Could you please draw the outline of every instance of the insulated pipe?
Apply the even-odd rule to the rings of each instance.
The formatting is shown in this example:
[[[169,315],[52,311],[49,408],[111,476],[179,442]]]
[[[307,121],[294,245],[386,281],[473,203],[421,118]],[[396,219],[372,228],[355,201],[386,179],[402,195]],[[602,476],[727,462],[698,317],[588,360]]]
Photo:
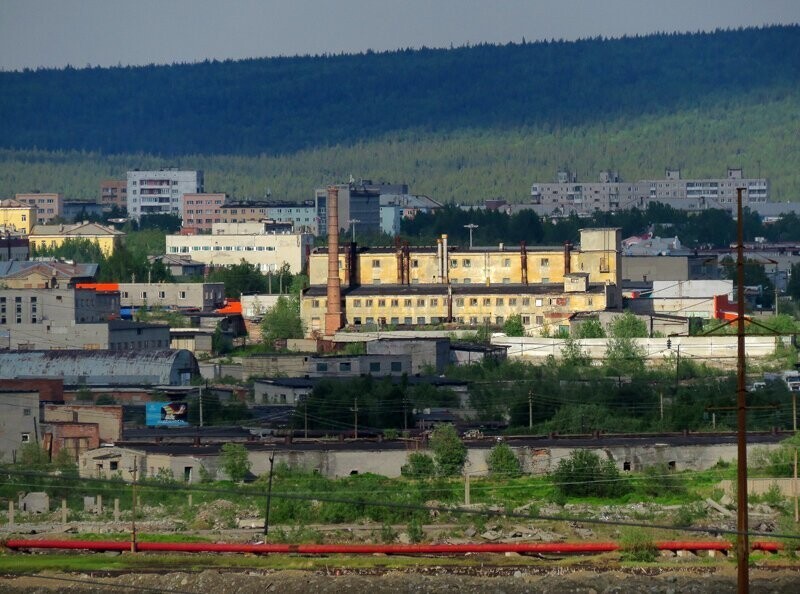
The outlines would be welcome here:
[[[183,542],[137,542],[137,550],[145,552],[230,553],[282,554],[293,553],[317,555],[338,554],[453,554],[476,553],[592,553],[620,551],[622,546],[615,542],[577,543],[494,543],[379,545],[371,544],[250,544]],[[11,539],[3,543],[5,547],[13,550],[24,549],[61,549],[103,551],[128,551],[131,545],[126,541],[114,541]],[[733,548],[728,541],[662,541],[654,544],[658,550],[727,551]],[[752,543],[753,550],[776,552],[785,548],[779,542],[757,541]]]
[[[447,234],[443,234],[442,236],[443,254],[442,258],[443,278],[443,283],[449,283],[449,263],[448,242],[448,238]]]
[[[436,283],[444,283],[444,280],[442,266],[442,242],[441,238],[437,238],[437,276]]]

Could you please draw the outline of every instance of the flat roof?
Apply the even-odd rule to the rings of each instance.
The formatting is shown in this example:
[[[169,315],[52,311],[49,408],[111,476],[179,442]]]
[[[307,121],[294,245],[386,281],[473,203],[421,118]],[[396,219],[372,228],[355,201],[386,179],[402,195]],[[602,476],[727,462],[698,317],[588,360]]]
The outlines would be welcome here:
[[[357,297],[403,295],[420,295],[443,296],[448,295],[448,285],[454,297],[465,295],[558,295],[565,294],[563,282],[544,284],[540,283],[527,285],[519,283],[486,285],[481,283],[461,284],[420,284],[402,285],[398,284],[364,285],[353,287],[341,287],[342,297]],[[324,297],[327,293],[327,287],[323,285],[313,285],[304,291],[303,295],[307,297]],[[602,294],[606,288],[604,283],[589,283],[586,293],[593,294]]]

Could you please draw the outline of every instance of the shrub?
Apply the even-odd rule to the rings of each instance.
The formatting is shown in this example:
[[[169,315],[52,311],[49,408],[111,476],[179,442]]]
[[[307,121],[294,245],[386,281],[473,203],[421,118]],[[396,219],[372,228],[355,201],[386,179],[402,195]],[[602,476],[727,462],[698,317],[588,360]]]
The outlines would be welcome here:
[[[222,446],[222,467],[230,479],[237,482],[244,480],[250,470],[251,464],[248,458],[248,454],[246,448],[241,444],[227,443]]]
[[[498,475],[501,477],[515,478],[520,476],[521,472],[521,464],[509,446],[505,443],[499,443],[490,450],[487,456],[487,463],[490,475]]]
[[[658,497],[666,494],[673,495],[680,495],[686,493],[686,487],[683,478],[673,470],[669,468],[667,464],[662,463],[645,468],[643,475],[643,479],[640,484],[641,490],[646,494],[652,497]]]
[[[419,521],[414,517],[409,523],[407,529],[409,537],[412,543],[416,543],[421,542],[424,538],[424,532]]]
[[[602,461],[597,454],[589,450],[573,450],[569,457],[560,461],[553,475],[554,484],[560,492],[568,496],[582,496],[615,497],[623,495],[631,489],[628,482],[621,480],[621,476],[613,461],[609,459]]]
[[[460,474],[466,461],[467,453],[467,449],[459,437],[455,429],[452,425],[441,425],[433,431],[430,439],[431,447],[434,453],[434,457],[438,473],[443,476],[456,476]]]
[[[706,512],[702,504],[694,503],[695,504],[683,505],[677,510],[673,520],[674,527],[691,527],[695,520],[699,519],[705,516]]]
[[[658,555],[658,551],[653,541],[647,533],[642,529],[632,528],[627,530],[623,531],[620,541],[622,548],[622,558],[627,561],[642,562],[651,562],[655,561]]]
[[[407,463],[401,467],[401,475],[408,478],[427,478],[433,476],[435,471],[434,461],[429,455],[421,453],[415,452],[409,454]]]

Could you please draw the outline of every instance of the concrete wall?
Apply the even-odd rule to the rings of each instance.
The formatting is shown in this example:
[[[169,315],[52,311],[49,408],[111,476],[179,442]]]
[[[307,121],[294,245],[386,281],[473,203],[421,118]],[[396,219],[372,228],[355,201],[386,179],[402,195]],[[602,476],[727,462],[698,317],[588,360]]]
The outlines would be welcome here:
[[[309,357],[304,355],[262,355],[246,357],[242,359],[243,379],[246,380],[253,376],[276,377],[274,376],[296,377],[306,375]]]
[[[689,273],[688,256],[629,256],[623,255],[621,259],[623,280],[638,281],[654,281],[658,280],[677,281],[689,280]]]
[[[784,497],[791,497],[796,495],[800,495],[800,479],[796,480],[792,478],[762,478],[758,479],[748,479],[747,486],[748,495],[761,495],[767,493],[776,485]],[[719,483],[719,487],[729,494],[736,495],[736,484],[730,480],[724,480]]]
[[[197,308],[203,311],[207,311],[219,307],[224,303],[225,291],[224,283],[119,283],[120,305],[124,307],[139,307],[143,306],[169,308]]]
[[[147,468],[146,455],[140,451],[116,447],[104,447],[86,452],[80,455],[78,464],[79,476],[85,478],[99,477],[108,479],[119,476],[126,481],[131,481],[133,477],[134,460],[135,460],[139,479],[144,477],[143,470]]]
[[[407,355],[411,357],[411,374],[420,374],[426,366],[432,366],[436,374],[441,374],[449,364],[450,354],[450,339],[430,340],[388,340],[367,341],[366,346],[367,354],[398,355]]]
[[[737,348],[737,336],[706,336],[639,339],[633,339],[644,351],[648,360],[657,361],[670,356],[680,347],[681,357],[702,358],[706,363],[735,366],[735,359]],[[509,346],[508,356],[540,359],[551,355],[559,359],[564,345],[564,340],[538,337],[516,337],[493,336],[492,344]],[[753,358],[769,356],[774,354],[778,338],[773,336],[747,336],[745,344],[747,356]],[[583,339],[576,341],[592,359],[603,359],[607,349],[607,339]],[[671,349],[667,347],[667,340],[671,341]]]

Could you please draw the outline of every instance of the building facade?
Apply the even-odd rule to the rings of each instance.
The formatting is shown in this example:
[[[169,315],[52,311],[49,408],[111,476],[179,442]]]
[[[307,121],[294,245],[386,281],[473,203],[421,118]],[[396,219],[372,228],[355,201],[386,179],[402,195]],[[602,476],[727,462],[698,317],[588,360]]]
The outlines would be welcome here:
[[[20,261],[24,261],[28,260],[30,253],[30,243],[28,237],[14,233],[0,231],[0,262]]]
[[[157,307],[167,309],[193,309],[203,311],[211,311],[224,305],[225,299],[225,288],[224,283],[118,283],[121,307]]]
[[[100,182],[100,188],[99,203],[104,207],[109,208],[116,207],[120,209],[127,209],[127,180],[122,180],[108,179]]]
[[[16,461],[21,449],[26,445],[38,443],[37,422],[39,415],[39,392],[34,390],[7,390],[0,387],[0,438],[0,460],[6,464]]]
[[[181,210],[182,226],[185,228],[191,228],[198,231],[211,231],[212,224],[222,222],[220,211],[227,198],[227,194],[223,193],[201,193],[191,192],[183,194],[181,201]]]
[[[556,181],[531,184],[531,203],[503,207],[508,213],[529,208],[543,216],[567,216],[572,214],[587,216],[599,211],[604,212],[646,207],[652,202],[667,204],[681,210],[696,211],[715,208],[736,212],[737,188],[745,188],[743,204],[755,209],[769,201],[769,184],[767,178],[745,178],[741,168],[728,168],[724,178],[693,179],[683,179],[680,170],[667,168],[663,179],[640,180],[635,182],[625,182],[613,171],[601,172],[598,182],[580,182],[575,173],[562,170],[557,173]]]
[[[367,179],[359,182],[351,181],[350,183],[333,185],[338,191],[338,218],[340,230],[352,232],[355,227],[355,232],[378,233],[381,229],[381,195],[408,195],[408,188],[407,184],[376,184]],[[328,215],[327,196],[328,188],[316,188],[315,193],[315,213],[318,235],[325,236],[328,232]]]
[[[583,229],[581,233],[581,244],[575,247],[529,249],[525,246],[465,249],[449,245],[444,235],[436,247],[362,248],[358,251],[352,244],[341,249],[338,264],[343,307],[342,324],[356,326],[367,324],[379,326],[422,326],[448,323],[491,326],[502,325],[511,315],[519,315],[528,332],[541,333],[563,324],[571,314],[580,311],[599,311],[621,308],[620,229]],[[327,283],[328,259],[327,249],[319,248],[312,253],[309,264],[310,286],[301,297],[301,315],[307,332],[313,335],[323,331],[328,295]]]
[[[127,199],[128,213],[131,218],[138,220],[143,216],[154,214],[170,214],[181,216],[182,196],[187,193],[204,193],[204,175],[202,170],[180,170],[172,168],[158,170],[144,171],[127,171]]]
[[[194,260],[210,266],[230,266],[239,263],[243,260],[256,266],[263,272],[278,271],[287,263],[292,273],[298,273],[304,269],[308,254],[312,248],[314,239],[311,234],[285,233],[264,233],[265,223],[221,223],[212,225],[212,234],[190,235],[166,235],[166,255],[188,255]]]
[[[35,223],[41,225],[50,223],[57,217],[63,217],[63,205],[64,199],[62,194],[58,193],[42,193],[35,192],[31,193],[20,193],[15,196],[16,200],[30,205],[36,207],[37,211]]]
[[[11,232],[15,232],[27,235],[37,222],[38,212],[36,207],[26,202],[14,199],[5,199],[0,201],[0,228],[4,228]]]
[[[46,225],[36,225],[29,236],[31,249],[52,249],[58,247],[68,240],[88,240],[97,244],[106,256],[110,256],[125,236],[125,233],[99,223],[84,222],[72,224]]]
[[[317,234],[316,213],[313,201],[298,203],[271,201],[230,201],[225,194],[185,194],[182,210],[183,227],[197,231],[211,231],[213,224],[228,223],[257,222],[267,220],[290,224],[294,232]]]

